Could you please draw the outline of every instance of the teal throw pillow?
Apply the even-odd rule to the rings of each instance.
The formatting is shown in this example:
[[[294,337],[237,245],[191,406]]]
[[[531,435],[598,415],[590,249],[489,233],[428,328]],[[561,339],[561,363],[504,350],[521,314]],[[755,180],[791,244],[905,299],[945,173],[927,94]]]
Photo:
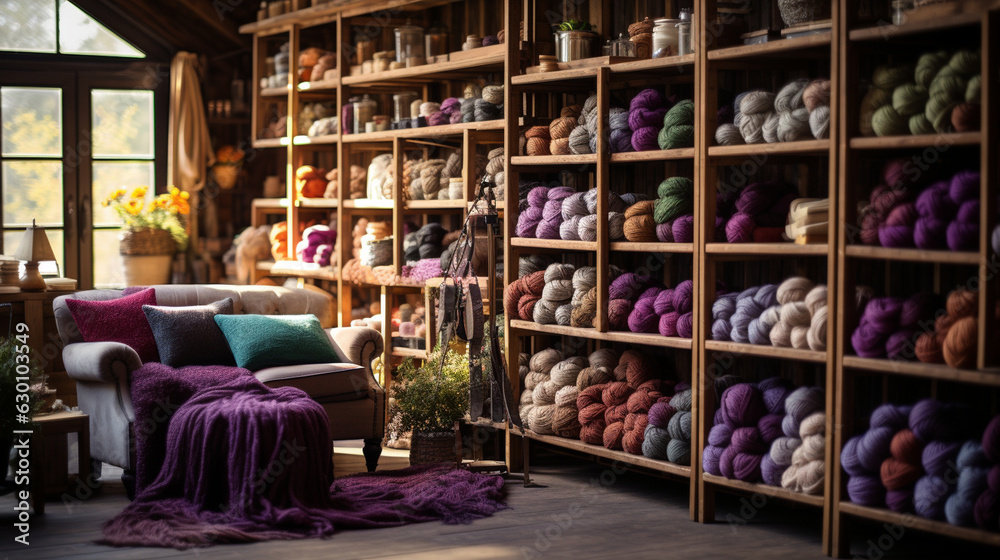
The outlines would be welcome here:
[[[247,314],[249,315],[216,315],[214,318],[228,342],[238,366],[254,372],[271,367],[305,364],[337,362],[341,361],[315,315],[292,315],[272,316]]]

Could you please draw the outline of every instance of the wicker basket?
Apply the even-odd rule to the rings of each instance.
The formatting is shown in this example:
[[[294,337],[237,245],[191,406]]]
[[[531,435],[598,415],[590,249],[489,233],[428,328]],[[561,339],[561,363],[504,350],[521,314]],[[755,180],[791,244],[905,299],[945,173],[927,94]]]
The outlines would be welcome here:
[[[778,0],[778,6],[780,14],[787,27],[791,27],[814,21],[829,19],[831,16],[831,0]]]
[[[119,237],[120,243],[120,254],[128,256],[143,255],[173,255],[176,251],[176,244],[170,232],[166,230],[153,228],[125,229]]]
[[[457,460],[455,432],[437,432],[435,433],[413,433],[411,438],[409,460],[411,465],[446,462],[453,462]]]

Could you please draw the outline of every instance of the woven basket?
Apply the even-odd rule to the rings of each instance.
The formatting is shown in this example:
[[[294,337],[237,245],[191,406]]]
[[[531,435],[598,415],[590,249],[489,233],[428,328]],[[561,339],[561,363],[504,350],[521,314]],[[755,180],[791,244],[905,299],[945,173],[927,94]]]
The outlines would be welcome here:
[[[413,433],[411,438],[409,458],[410,465],[446,462],[454,462],[456,458],[456,442],[454,432],[438,432],[434,433]]]
[[[780,14],[787,27],[791,27],[814,21],[828,19],[831,17],[831,0],[778,0],[778,5]]]
[[[145,255],[173,255],[176,251],[176,244],[170,232],[162,229],[150,228],[124,229],[119,237],[120,243],[120,254],[128,256]]]

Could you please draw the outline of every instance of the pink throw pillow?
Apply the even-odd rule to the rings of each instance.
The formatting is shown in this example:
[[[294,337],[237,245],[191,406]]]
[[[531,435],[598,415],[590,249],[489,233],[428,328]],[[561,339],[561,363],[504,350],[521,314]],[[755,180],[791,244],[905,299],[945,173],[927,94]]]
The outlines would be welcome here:
[[[143,305],[156,305],[155,289],[149,288],[133,294],[111,300],[95,301],[68,299],[67,304],[84,340],[88,342],[119,342],[127,345],[134,349],[143,363],[158,361],[159,357],[152,330],[143,311]]]

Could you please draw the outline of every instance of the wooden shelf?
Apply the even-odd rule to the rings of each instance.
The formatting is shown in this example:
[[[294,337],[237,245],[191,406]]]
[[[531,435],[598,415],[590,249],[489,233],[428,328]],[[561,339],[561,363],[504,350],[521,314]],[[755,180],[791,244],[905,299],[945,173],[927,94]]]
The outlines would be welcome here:
[[[582,441],[551,435],[538,434],[530,430],[522,430],[515,427],[511,432],[529,439],[595,456],[601,457],[644,468],[685,478],[691,478],[691,467],[679,465],[662,460],[652,459],[639,455],[635,455],[622,451],[608,449],[602,446],[598,446],[586,443]]]
[[[511,76],[511,83],[516,86],[521,85],[525,85],[548,84],[556,82],[587,80],[594,80],[600,67],[598,66],[576,68],[546,72],[538,72]]]
[[[706,473],[702,473],[703,480],[708,483],[727,488],[752,493],[760,494],[816,507],[823,507],[824,499],[822,495],[811,495],[792,491],[781,487],[777,487],[764,484],[756,484],[727,478]]]
[[[287,97],[289,89],[286,85],[281,87],[271,88],[261,88],[259,91],[259,97]]]
[[[265,209],[284,209],[289,207],[289,198],[257,198],[252,200],[252,205],[254,208]]]
[[[511,165],[522,166],[560,166],[583,165],[596,165],[597,161],[597,154],[570,154],[568,155],[523,156],[515,156],[511,157]]]
[[[801,349],[725,341],[705,340],[705,350],[762,357],[821,363],[826,363],[828,354],[824,351],[816,351],[805,349]]]
[[[614,63],[609,65],[612,75],[621,74],[651,72],[664,69],[693,66],[696,60],[697,54],[690,54],[659,58]]]
[[[844,248],[846,256],[856,258],[915,262],[924,263],[933,263],[963,265],[978,265],[980,261],[980,253],[968,252],[956,252],[945,250],[926,250],[910,248],[892,248],[862,245],[850,245]]]
[[[852,30],[848,34],[850,41],[884,41],[894,37],[900,37],[904,36],[969,26],[978,26],[984,17],[983,13],[968,13],[966,14],[958,14],[919,21],[908,22],[901,25],[882,25]]]
[[[463,57],[457,60],[452,60],[413,67],[352,76],[343,76],[342,83],[346,86],[366,86],[390,84],[396,85],[400,82],[428,81],[444,79],[454,80],[466,70],[473,70],[478,74],[491,70],[502,72],[505,58],[505,48],[503,44],[479,48],[473,50],[478,56]]]
[[[523,238],[514,238],[510,240],[510,244],[515,247],[526,247],[547,249],[575,250],[580,251],[597,251],[597,243],[593,242],[573,240],[551,239]]]
[[[465,209],[468,203],[462,198],[457,200],[410,200],[404,203],[404,208],[410,210],[446,210]]]
[[[286,146],[290,143],[288,137],[282,137],[280,138],[256,139],[252,141],[253,148],[274,148]]]
[[[825,155],[829,153],[830,143],[829,139],[814,140],[816,139],[790,142],[747,144],[727,146],[712,146],[708,148],[708,157],[739,157],[757,155]]]
[[[774,40],[759,44],[749,45],[741,45],[708,51],[707,58],[711,61],[734,60],[757,57],[802,56],[802,50],[825,48],[829,50],[832,36],[830,32],[806,36]]]
[[[610,162],[615,163],[681,160],[693,159],[695,154],[695,148],[677,148],[679,149],[615,153],[610,155]]]
[[[900,514],[886,509],[869,507],[849,502],[843,501],[838,504],[840,512],[846,514],[879,522],[899,525],[908,529],[915,529],[945,536],[992,546],[1000,546],[1000,532],[988,531],[976,528],[963,527],[940,521],[926,519],[910,513]]]
[[[343,208],[356,209],[361,209],[392,210],[394,207],[394,200],[382,200],[360,199],[349,199],[343,201]]]
[[[293,137],[293,145],[324,145],[335,144],[339,141],[340,135],[336,134],[331,134],[329,135],[313,136],[313,137],[302,135]]]
[[[399,357],[411,357],[417,359],[426,360],[428,354],[426,350],[414,349],[403,347],[398,347],[394,346],[392,349],[392,355]]]
[[[955,146],[972,146],[980,144],[982,135],[978,130],[972,132],[895,136],[871,137],[859,137],[851,138],[849,142],[850,148],[874,150],[885,149],[901,149]]]
[[[842,358],[844,368],[860,369],[875,372],[975,384],[994,387],[1000,387],[1000,367],[992,370],[966,370],[956,369],[944,364],[935,364],[916,361],[864,358],[857,356],[846,355]]]
[[[586,328],[549,324],[541,324],[512,318],[510,322],[511,329],[554,335],[568,336],[598,340],[639,344],[651,346],[689,350],[692,348],[692,339],[672,337],[665,337],[658,334],[622,332],[614,331],[600,332],[593,328]]]
[[[339,270],[334,267],[321,267],[317,269],[299,269],[292,267],[287,268],[273,261],[259,261],[255,264],[257,270],[266,272],[268,275],[275,276],[304,278],[331,281],[335,281],[339,279]]]
[[[694,243],[673,243],[616,241],[608,243],[610,251],[638,252],[661,253],[674,253],[693,254],[694,250]]]
[[[504,119],[496,119],[496,120],[423,127],[381,131],[376,132],[341,135],[341,141],[347,143],[377,142],[390,141],[396,138],[421,138],[460,135],[467,130],[481,131],[494,130],[504,130]]]
[[[302,208],[333,209],[338,207],[338,199],[320,198],[300,198],[296,200],[296,206]]]
[[[796,244],[792,242],[780,242],[776,243],[707,243],[704,251],[708,254],[738,256],[762,255],[773,256],[811,256],[824,257],[828,255],[828,244]]]
[[[305,82],[300,82],[297,86],[298,91],[304,93],[320,93],[335,92],[339,85],[339,80],[335,78],[330,80],[320,80]]]

